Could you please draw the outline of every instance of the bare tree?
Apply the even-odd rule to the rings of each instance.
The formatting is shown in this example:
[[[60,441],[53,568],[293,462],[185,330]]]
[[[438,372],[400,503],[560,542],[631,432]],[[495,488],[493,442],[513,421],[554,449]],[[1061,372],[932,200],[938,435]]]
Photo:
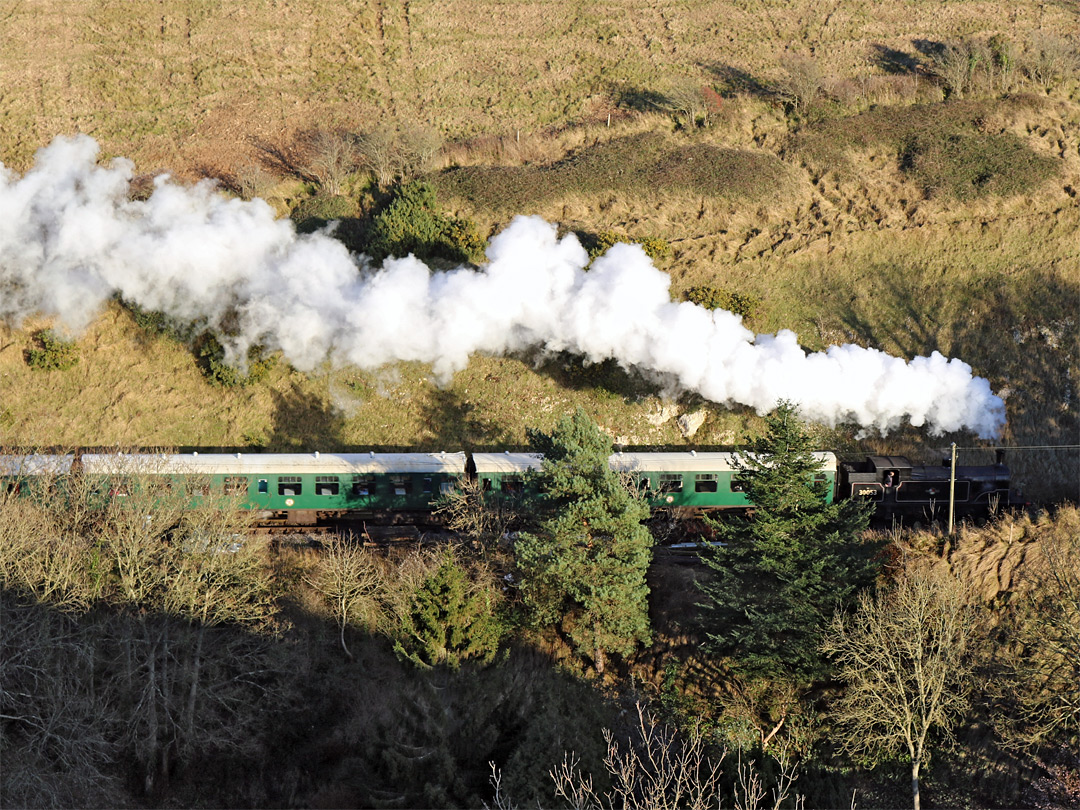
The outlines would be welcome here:
[[[934,55],[931,61],[931,71],[943,81],[951,96],[962,98],[971,85],[978,60],[978,53],[972,48],[971,43],[962,42],[953,44],[948,44],[938,53]]]
[[[663,93],[667,109],[683,122],[683,126],[688,129],[692,129],[700,123],[704,126],[708,126],[708,104],[701,83],[691,78],[687,77],[672,82]]]
[[[895,584],[872,595],[862,593],[853,616],[835,615],[822,648],[834,659],[846,689],[835,710],[845,732],[844,743],[847,750],[877,756],[905,754],[910,758],[914,808],[920,809],[919,772],[929,759],[929,732],[936,727],[946,734],[967,709],[972,667],[968,651],[974,636],[974,611],[965,588],[951,574],[908,562]]]
[[[788,56],[781,61],[783,75],[777,84],[779,95],[797,110],[803,110],[811,105],[820,93],[824,82],[824,76],[816,60],[810,57],[795,54]]]
[[[324,545],[315,574],[308,581],[323,597],[339,626],[341,646],[348,657],[353,658],[346,644],[345,633],[348,625],[360,622],[372,629],[376,623],[375,614],[378,610],[377,600],[384,581],[380,567],[375,558],[352,538],[337,535]]]
[[[1025,73],[1035,83],[1048,90],[1061,81],[1076,74],[1080,66],[1080,55],[1074,42],[1055,33],[1039,29],[1031,33],[1023,58]]]
[[[241,165],[235,172],[235,187],[242,199],[247,200],[267,197],[278,181],[276,177],[260,165],[253,162],[248,162]]]
[[[357,151],[352,139],[346,134],[339,131],[320,128],[312,134],[308,150],[307,169],[317,179],[324,193],[330,195],[340,195],[345,179],[357,168]]]
[[[707,755],[704,737],[696,731],[681,738],[671,726],[659,724],[639,703],[637,707],[637,722],[633,730],[635,738],[623,749],[610,730],[603,730],[608,749],[603,761],[612,785],[611,790],[602,797],[596,793],[592,777],[580,771],[578,758],[568,752],[559,766],[549,772],[555,784],[556,796],[577,808],[625,808],[629,810],[660,810],[680,808],[695,810],[720,806],[721,800],[721,765],[725,754],[714,760]]]
[[[81,629],[77,618],[57,612],[39,602],[17,599],[8,591],[0,592],[0,757],[0,807],[45,807],[114,806],[123,790],[110,773],[116,749],[116,717],[96,682],[94,625]]]
[[[523,500],[512,493],[485,491],[478,480],[468,480],[461,482],[439,498],[434,514],[443,520],[447,527],[468,539],[476,542],[486,549],[494,548],[503,536],[522,519]]]
[[[397,181],[405,181],[428,170],[442,147],[442,137],[432,128],[422,124],[385,121],[355,137],[355,143],[361,164],[371,172],[380,186],[386,187]]]

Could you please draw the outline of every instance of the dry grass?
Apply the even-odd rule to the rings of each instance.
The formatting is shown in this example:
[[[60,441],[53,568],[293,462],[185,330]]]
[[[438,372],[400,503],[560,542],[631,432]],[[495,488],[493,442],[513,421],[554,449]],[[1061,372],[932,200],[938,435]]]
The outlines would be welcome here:
[[[145,171],[165,165],[195,174],[251,155],[250,139],[273,140],[321,119],[358,127],[386,116],[432,123],[453,139],[478,135],[508,136],[581,120],[603,121],[621,98],[628,105],[687,77],[729,91],[765,89],[781,76],[780,60],[787,50],[816,54],[827,80],[890,79],[890,69],[926,60],[913,44],[1002,32],[1019,37],[1040,26],[1052,31],[1069,31],[1075,20],[1068,6],[1035,2],[942,4],[925,0],[834,5],[773,0],[750,7],[733,0],[713,0],[695,5],[619,0],[592,9],[567,0],[536,5],[525,2],[411,2],[407,7],[374,0],[304,0],[287,4],[189,3],[178,0],[100,0],[76,5],[63,0],[32,0],[0,7],[0,57],[19,92],[6,93],[0,105],[0,149],[5,161],[21,165],[56,133],[79,129],[101,138],[108,153],[134,156]]]
[[[107,153],[133,156],[143,173],[165,166],[182,176],[236,176],[247,163],[282,169],[271,158],[301,131],[324,124],[358,130],[386,117],[433,124],[451,140],[440,182],[457,215],[473,217],[487,233],[521,210],[541,214],[566,229],[668,239],[674,294],[701,283],[754,295],[764,301],[752,325],[761,332],[793,327],[809,349],[848,339],[907,356],[938,350],[963,357],[1009,397],[1009,444],[1074,443],[1080,432],[1076,331],[1080,320],[1077,190],[1080,186],[1080,108],[1075,83],[1035,98],[928,105],[941,91],[914,68],[926,62],[916,45],[1004,32],[1018,39],[1038,27],[1065,32],[1074,21],[1067,6],[1023,2],[947,4],[923,0],[848,5],[714,0],[694,6],[621,0],[590,10],[577,3],[331,3],[321,0],[274,4],[34,0],[0,4],[0,59],[21,90],[0,96],[0,160],[19,169],[56,133],[80,130],[98,137]],[[208,387],[183,347],[141,333],[120,310],[110,309],[79,342],[82,360],[68,372],[33,372],[22,359],[35,324],[0,331],[0,443],[311,447],[508,447],[522,444],[525,426],[549,427],[568,409],[582,403],[622,444],[678,446],[684,442],[670,409],[647,384],[610,367],[585,370],[564,362],[479,357],[441,389],[424,366],[407,365],[372,374],[338,370],[304,377],[279,366],[263,384],[235,391]],[[1054,173],[988,187],[988,194],[960,203],[902,164],[904,143],[926,131],[978,138],[1036,167],[1052,160]],[[834,101],[798,118],[787,117],[773,95],[784,51],[814,52]],[[1075,497],[1079,454],[1023,452],[1008,459],[1031,497]],[[657,110],[668,87],[694,81],[727,94],[707,129],[675,131],[673,116]],[[852,452],[887,450],[932,458],[949,439],[911,430],[889,438],[856,441],[849,431],[821,431],[822,443]],[[693,441],[703,445],[735,443],[757,424],[752,413],[703,405],[688,396],[677,409],[705,407],[709,417]],[[286,180],[274,201],[284,213],[304,191]]]

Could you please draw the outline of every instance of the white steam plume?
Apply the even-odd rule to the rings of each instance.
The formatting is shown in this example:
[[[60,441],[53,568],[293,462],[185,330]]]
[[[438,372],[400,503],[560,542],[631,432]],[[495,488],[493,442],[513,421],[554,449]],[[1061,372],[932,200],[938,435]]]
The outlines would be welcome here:
[[[908,361],[850,344],[807,355],[790,331],[754,336],[735,314],[669,301],[669,281],[637,246],[615,245],[586,272],[587,254],[573,236],[557,239],[555,227],[537,218],[518,218],[490,242],[486,267],[434,273],[413,257],[387,260],[381,269],[366,268],[337,241],[322,234],[300,236],[264,202],[227,199],[206,182],[189,188],[159,177],[149,200],[128,200],[132,163],[118,159],[105,168],[96,164],[98,145],[88,137],[59,138],[38,153],[35,167],[20,178],[0,166],[0,319],[15,323],[35,312],[56,317],[75,331],[85,327],[115,292],[143,308],[187,320],[205,318],[213,328],[238,321],[240,332],[228,348],[239,358],[254,343],[282,352],[293,365],[306,371],[326,360],[370,369],[399,360],[425,360],[443,377],[465,366],[472,352],[501,353],[537,346],[580,353],[594,362],[609,358],[671,377],[682,387],[719,403],[741,403],[765,412],[783,398],[799,403],[804,417],[829,424],[850,420],[885,433],[906,419],[935,433],[967,428],[984,437],[996,437],[1005,421],[1004,404],[965,362],[936,353]]]

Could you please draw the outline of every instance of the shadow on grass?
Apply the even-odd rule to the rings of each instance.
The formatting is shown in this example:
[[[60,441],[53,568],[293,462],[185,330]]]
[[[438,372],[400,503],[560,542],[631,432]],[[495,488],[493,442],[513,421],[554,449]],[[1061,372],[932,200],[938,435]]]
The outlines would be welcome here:
[[[909,75],[919,72],[920,62],[918,57],[879,43],[875,43],[870,46],[871,61],[886,73],[892,75]]]
[[[776,99],[776,94],[773,88],[742,69],[718,62],[700,64],[721,86],[721,95],[728,95],[741,94],[767,100]]]
[[[435,452],[442,451],[507,449],[520,443],[509,428],[490,419],[477,409],[475,404],[465,401],[452,390],[436,390],[428,399],[421,412],[423,423],[425,427],[421,439],[422,444]]]
[[[282,452],[299,450],[334,449],[342,447],[345,417],[334,409],[333,405],[312,392],[305,391],[295,382],[285,392],[271,391],[274,402],[274,411],[271,417],[271,428],[265,443],[265,450]]]

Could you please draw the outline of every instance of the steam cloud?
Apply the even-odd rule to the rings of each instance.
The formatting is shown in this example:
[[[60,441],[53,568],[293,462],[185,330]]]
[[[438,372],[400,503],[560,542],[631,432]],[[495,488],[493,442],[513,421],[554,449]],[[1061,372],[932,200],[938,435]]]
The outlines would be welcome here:
[[[996,437],[1005,422],[1004,402],[964,362],[935,353],[908,361],[854,345],[833,346],[824,352],[806,354],[791,331],[755,336],[731,313],[669,300],[669,280],[637,246],[616,245],[584,272],[589,257],[574,236],[557,239],[556,228],[536,217],[519,217],[490,242],[486,267],[434,273],[413,257],[387,260],[381,268],[371,268],[325,234],[300,236],[264,202],[226,199],[207,181],[189,188],[159,176],[149,200],[128,200],[132,163],[118,158],[107,167],[97,165],[98,145],[90,137],[59,138],[38,153],[34,168],[21,177],[0,166],[0,319],[16,324],[33,313],[54,316],[75,332],[87,326],[112,294],[183,320],[206,319],[212,328],[239,324],[239,336],[228,340],[231,357],[241,357],[255,343],[280,351],[297,368],[308,371],[324,361],[369,369],[400,360],[425,360],[443,378],[464,367],[473,352],[499,354],[537,346],[580,353],[593,362],[609,358],[661,374],[713,401],[745,404],[765,413],[782,397],[799,403],[804,417],[828,424],[849,421],[887,433],[907,419],[936,433],[967,428],[984,437]]]

